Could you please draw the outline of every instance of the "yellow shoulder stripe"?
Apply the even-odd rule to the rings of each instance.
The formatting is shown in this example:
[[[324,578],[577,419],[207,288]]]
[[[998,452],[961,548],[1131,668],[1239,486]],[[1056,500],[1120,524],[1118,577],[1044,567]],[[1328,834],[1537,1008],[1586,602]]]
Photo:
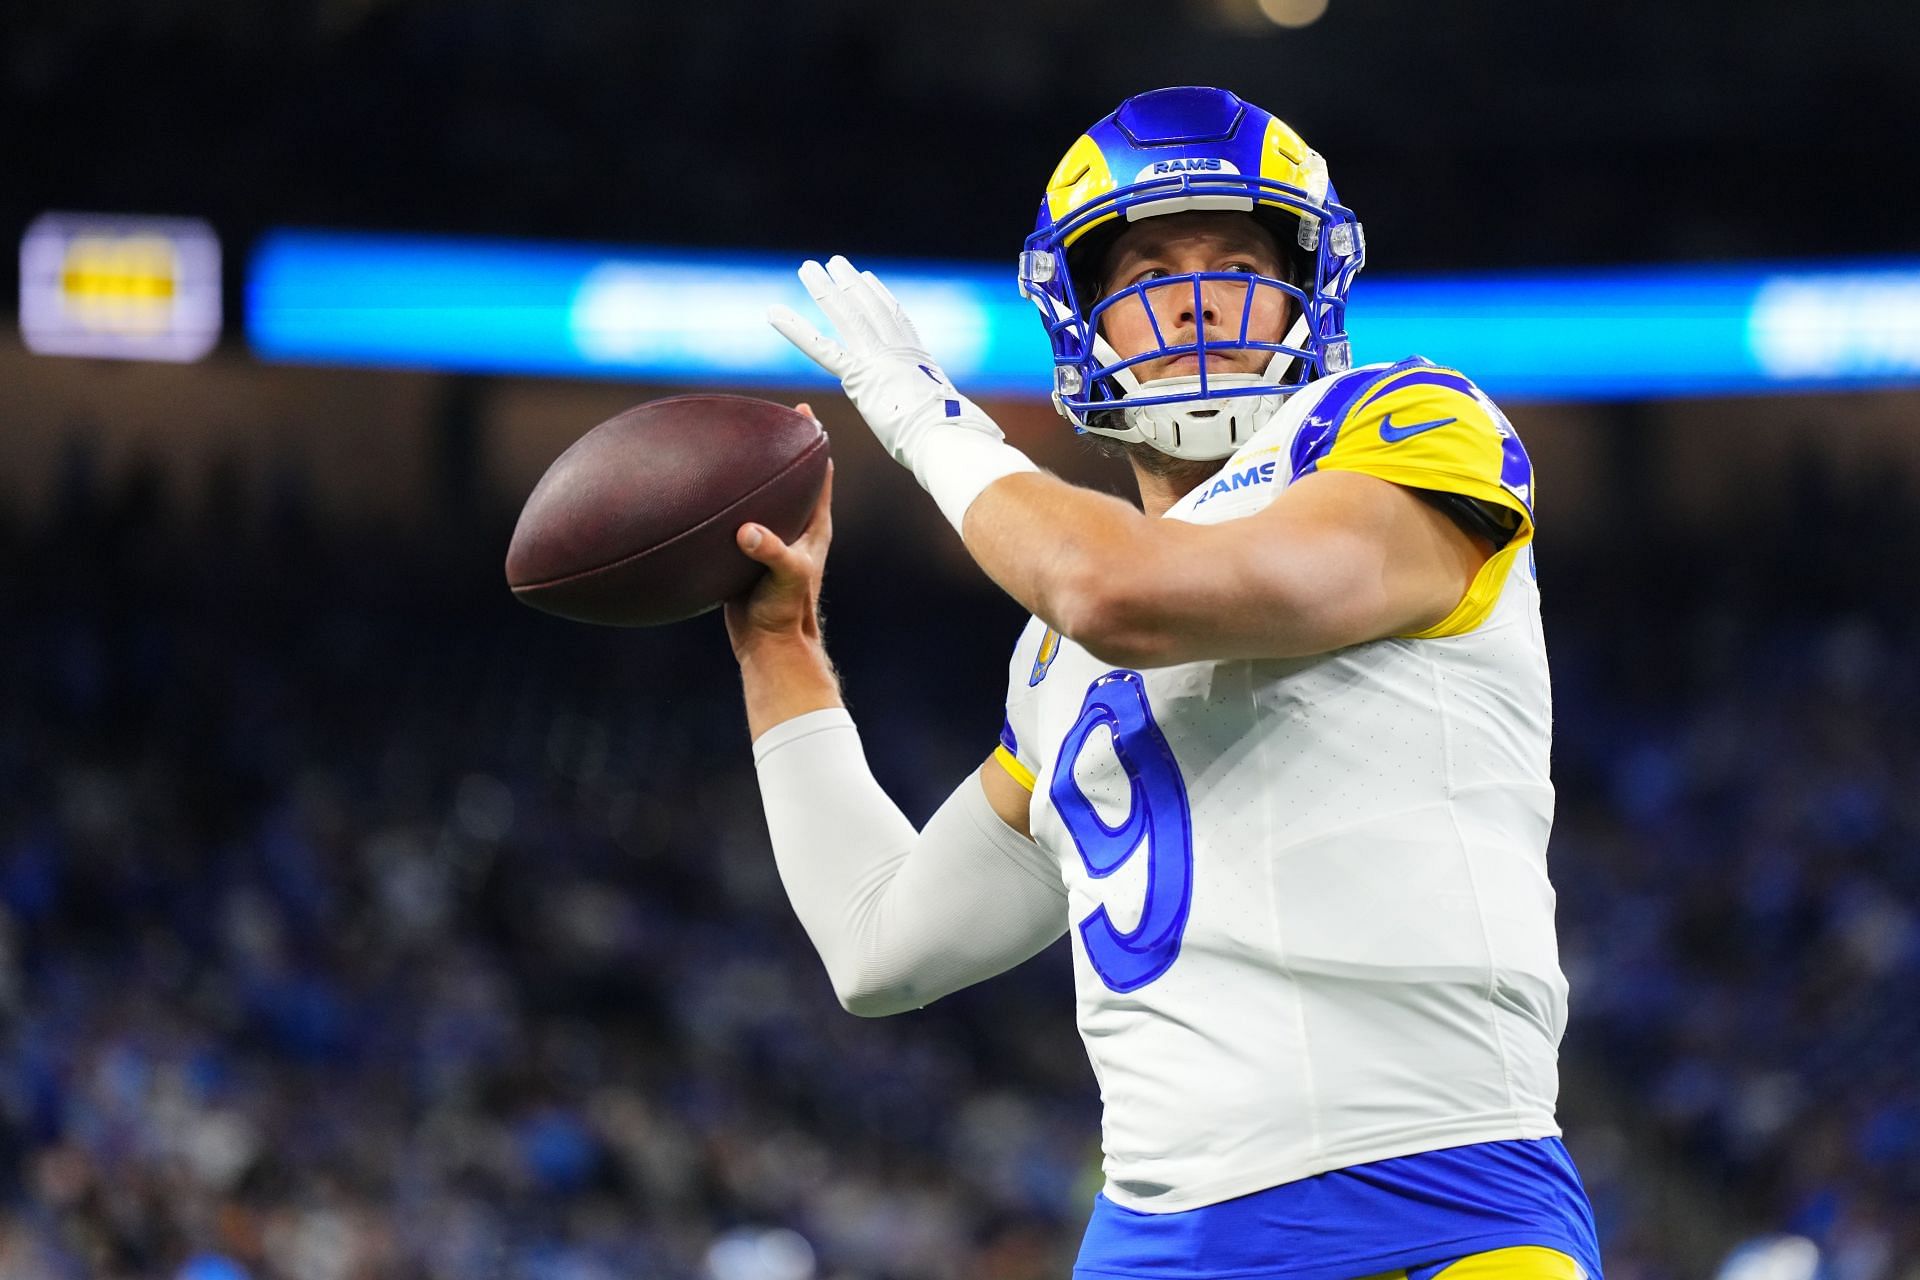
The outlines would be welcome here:
[[[1432,1280],[1586,1280],[1583,1270],[1571,1256],[1548,1247],[1527,1245],[1504,1248],[1468,1255],[1439,1271]]]
[[[1010,751],[1003,745],[997,745],[991,757],[1024,789],[1030,793],[1034,790],[1036,780],[1033,771],[1029,769]]]
[[[1483,624],[1492,613],[1511,572],[1515,560],[1531,539],[1530,531],[1523,536],[1518,535],[1483,564],[1459,603],[1445,618],[1427,629],[1404,634],[1397,638],[1414,639],[1433,639],[1467,634]]]

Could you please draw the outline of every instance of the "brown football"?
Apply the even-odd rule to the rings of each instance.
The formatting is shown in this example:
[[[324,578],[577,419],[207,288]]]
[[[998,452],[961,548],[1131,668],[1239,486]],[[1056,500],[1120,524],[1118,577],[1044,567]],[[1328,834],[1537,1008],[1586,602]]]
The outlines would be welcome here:
[[[786,406],[754,398],[726,395],[687,395],[644,403],[598,425],[560,455],[537,484],[522,509],[506,558],[506,578],[515,596],[529,606],[570,619],[613,626],[652,626],[703,614],[751,587],[764,569],[737,549],[734,533],[742,523],[755,521],[789,541],[803,531],[826,476],[828,441],[816,420]]]

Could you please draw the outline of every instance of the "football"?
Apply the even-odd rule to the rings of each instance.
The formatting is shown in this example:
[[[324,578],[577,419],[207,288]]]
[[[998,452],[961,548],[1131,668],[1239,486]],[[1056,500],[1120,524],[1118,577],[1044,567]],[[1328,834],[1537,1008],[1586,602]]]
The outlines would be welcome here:
[[[814,418],[772,401],[732,395],[687,395],[643,403],[600,424],[559,455],[532,491],[522,510],[506,557],[506,579],[515,596],[528,606],[569,619],[612,626],[656,626],[701,614],[749,589],[764,570],[735,545],[735,532],[743,522],[760,523],[788,541],[800,535],[823,485],[829,459],[828,439]]]

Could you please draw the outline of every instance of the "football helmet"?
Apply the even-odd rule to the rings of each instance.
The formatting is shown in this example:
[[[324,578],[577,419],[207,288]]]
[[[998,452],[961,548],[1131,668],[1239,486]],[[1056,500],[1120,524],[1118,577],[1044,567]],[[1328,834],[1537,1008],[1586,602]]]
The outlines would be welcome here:
[[[1364,262],[1363,230],[1351,211],[1338,202],[1324,162],[1285,122],[1224,89],[1176,86],[1132,96],[1078,139],[1056,167],[1019,260],[1020,289],[1039,308],[1054,354],[1053,403],[1078,429],[1150,445],[1175,457],[1211,460],[1231,455],[1303,384],[1351,365],[1344,315],[1348,289]],[[1142,218],[1192,210],[1247,211],[1271,230],[1288,262],[1288,279],[1238,272],[1206,272],[1161,276],[1100,295],[1102,258],[1121,229]],[[1177,302],[1195,317],[1193,335],[1169,335],[1154,318],[1155,347],[1122,358],[1101,334],[1102,318],[1116,305],[1142,305],[1150,318]],[[1283,293],[1295,321],[1280,341],[1261,340],[1247,331],[1259,290]],[[1207,332],[1202,286],[1217,301],[1223,289],[1244,289],[1238,332]],[[1256,351],[1268,357],[1260,373],[1208,371],[1210,354]],[[1143,363],[1181,356],[1196,356],[1196,374],[1142,380],[1134,370]]]

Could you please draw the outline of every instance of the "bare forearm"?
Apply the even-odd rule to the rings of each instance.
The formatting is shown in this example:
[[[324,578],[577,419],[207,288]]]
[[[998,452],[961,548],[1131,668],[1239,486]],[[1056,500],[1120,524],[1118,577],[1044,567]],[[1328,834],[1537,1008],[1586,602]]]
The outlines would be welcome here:
[[[965,541],[978,563],[1005,590],[1050,624],[1104,660],[1130,666],[1159,666],[1205,658],[1298,657],[1425,628],[1443,619],[1461,600],[1491,548],[1473,543],[1448,517],[1400,486],[1370,476],[1333,471],[1292,487],[1257,514],[1215,524],[1149,519],[1121,501],[1044,475],[1011,476],[987,488],[966,514]]]
[[[967,511],[963,538],[976,563],[1010,596],[1053,627],[1079,640],[1087,627],[1095,587],[1111,569],[1133,555],[1147,532],[1147,518],[1126,502],[1043,473],[1009,476],[986,489]]]
[[[965,541],[971,554],[996,583],[1048,624],[1108,662],[1130,666],[1155,666],[1214,654],[1221,618],[1236,602],[1222,597],[1223,564],[1197,556],[1189,545],[1201,530],[1185,523],[1152,520],[1119,499],[1042,474],[1011,476],[992,485],[966,512]]]
[[[842,706],[838,677],[818,636],[763,641],[739,654],[750,736],[757,739],[778,724],[813,711]]]

